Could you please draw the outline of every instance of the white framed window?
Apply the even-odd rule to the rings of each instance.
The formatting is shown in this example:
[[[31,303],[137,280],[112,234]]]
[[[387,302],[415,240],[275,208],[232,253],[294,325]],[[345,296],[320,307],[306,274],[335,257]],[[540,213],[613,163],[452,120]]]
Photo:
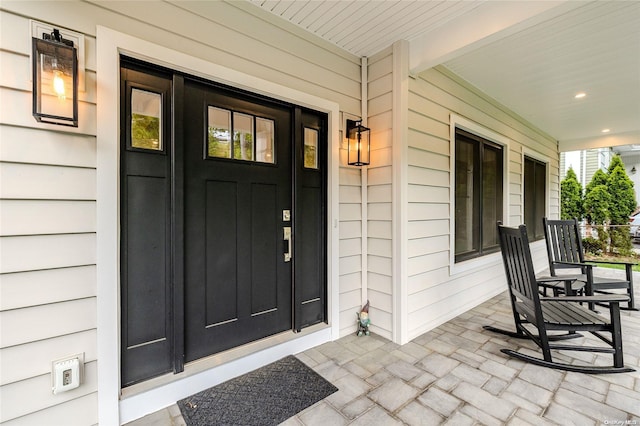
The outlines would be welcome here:
[[[496,261],[499,250],[496,222],[508,223],[508,163],[509,140],[501,135],[465,118],[452,114],[450,120],[450,152],[451,158],[450,189],[452,202],[450,232],[450,255],[451,275],[472,268],[482,263]]]
[[[522,156],[522,183],[523,193],[522,218],[521,222],[527,226],[527,232],[530,241],[534,241],[544,239],[544,230],[542,224],[542,218],[547,216],[549,193],[549,163],[548,159],[534,151],[524,148]]]

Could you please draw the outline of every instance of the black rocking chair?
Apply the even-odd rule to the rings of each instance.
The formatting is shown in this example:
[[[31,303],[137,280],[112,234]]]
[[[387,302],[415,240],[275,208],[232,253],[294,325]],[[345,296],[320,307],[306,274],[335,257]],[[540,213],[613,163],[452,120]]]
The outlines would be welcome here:
[[[631,372],[636,370],[624,366],[619,302],[629,301],[626,295],[571,296],[553,297],[545,297],[540,294],[533,268],[530,249],[525,225],[521,225],[517,228],[510,228],[498,224],[498,231],[516,330],[513,332],[485,325],[485,329],[512,337],[531,339],[539,346],[543,354],[543,359],[509,349],[501,349],[503,353],[533,364],[562,370],[594,374]],[[613,364],[609,366],[586,366],[560,363],[553,360],[551,350],[583,351],[609,353],[613,355]],[[590,332],[604,342],[606,346],[589,346],[557,344],[551,342],[581,337],[580,332]],[[605,318],[582,306],[583,302],[606,302],[610,313],[610,319]],[[607,338],[602,332],[611,333],[611,339]],[[560,334],[548,334],[555,331],[567,332]]]
[[[572,270],[572,274],[579,273],[578,281],[585,283],[586,295],[591,295],[595,293],[614,294],[611,290],[616,289],[621,289],[625,291],[629,302],[620,309],[636,310],[634,296],[632,268],[634,264],[629,262],[599,261],[585,260],[581,236],[577,220],[550,220],[543,217],[543,223],[548,254],[550,275],[554,277],[562,277],[558,272],[562,270]],[[594,269],[599,264],[612,264],[625,265],[625,279],[610,278],[594,275]],[[594,310],[594,305],[590,303],[590,308]]]

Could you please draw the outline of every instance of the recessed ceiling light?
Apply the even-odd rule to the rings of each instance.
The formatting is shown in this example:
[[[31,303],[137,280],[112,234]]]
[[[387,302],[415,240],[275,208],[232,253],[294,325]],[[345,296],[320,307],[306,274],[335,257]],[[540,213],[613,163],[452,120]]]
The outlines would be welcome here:
[[[577,99],[580,99],[586,97],[586,93],[584,92],[580,92],[575,95],[576,100]]]
[[[611,130],[607,128],[605,129],[604,129],[600,132],[605,133],[609,133],[610,131]]]

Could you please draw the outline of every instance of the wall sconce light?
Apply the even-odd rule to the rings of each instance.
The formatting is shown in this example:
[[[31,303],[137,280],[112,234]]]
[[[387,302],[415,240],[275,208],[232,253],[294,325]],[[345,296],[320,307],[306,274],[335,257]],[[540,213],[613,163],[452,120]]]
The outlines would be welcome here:
[[[44,33],[42,38],[32,38],[33,94],[33,116],[39,122],[78,127],[78,66],[76,50],[73,41],[63,39],[58,29],[54,29],[51,34]]]
[[[346,131],[348,139],[348,164],[357,166],[370,165],[370,129],[362,125],[362,120],[355,121],[347,119],[346,122]]]

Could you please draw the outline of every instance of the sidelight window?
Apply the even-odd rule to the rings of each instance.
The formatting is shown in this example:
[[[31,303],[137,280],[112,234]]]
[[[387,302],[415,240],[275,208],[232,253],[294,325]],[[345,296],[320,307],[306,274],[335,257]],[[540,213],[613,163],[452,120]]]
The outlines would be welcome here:
[[[275,163],[274,153],[275,125],[273,120],[254,116],[249,114],[236,112],[216,107],[208,106],[207,150],[207,158],[223,158],[264,163]]]
[[[318,169],[318,130],[305,127],[304,130],[304,167],[312,169]]]

